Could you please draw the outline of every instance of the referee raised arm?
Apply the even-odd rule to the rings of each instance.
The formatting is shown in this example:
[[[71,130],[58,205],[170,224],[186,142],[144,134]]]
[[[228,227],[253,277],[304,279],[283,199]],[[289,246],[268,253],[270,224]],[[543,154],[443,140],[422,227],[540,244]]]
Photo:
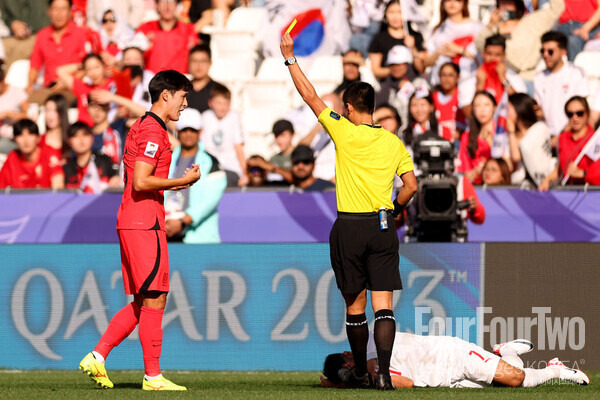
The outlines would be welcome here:
[[[375,388],[383,390],[393,389],[389,372],[389,366],[395,334],[395,321],[392,309],[393,290],[401,290],[402,286],[399,270],[398,240],[393,217],[406,205],[417,189],[417,183],[413,171],[414,167],[410,156],[400,139],[392,133],[373,123],[374,89],[369,83],[357,82],[350,85],[343,94],[345,116],[341,116],[326,106],[300,68],[294,56],[293,41],[288,33],[281,38],[281,51],[294,83],[300,95],[317,116],[319,121],[334,141],[336,149],[336,192],[338,216],[330,234],[330,256],[338,287],[343,295],[347,307],[346,329],[355,364],[345,378],[347,384],[358,387],[373,387],[372,378],[367,371],[366,351],[369,333],[366,315],[366,290],[371,290],[371,301],[375,315],[374,336],[378,354],[379,370],[375,380]],[[396,173],[400,176],[404,184],[395,201],[391,201],[393,180]]]

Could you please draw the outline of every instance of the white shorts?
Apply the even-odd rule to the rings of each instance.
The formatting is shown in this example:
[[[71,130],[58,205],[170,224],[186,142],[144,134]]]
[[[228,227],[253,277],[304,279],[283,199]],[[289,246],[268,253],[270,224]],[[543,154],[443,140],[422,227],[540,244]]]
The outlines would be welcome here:
[[[453,379],[453,385],[458,384],[462,381],[466,380],[472,383],[478,382],[479,383],[491,384],[494,378],[500,359],[500,357],[472,343],[465,342],[461,350],[462,354],[461,359],[463,360],[462,367],[462,379]],[[458,387],[478,387],[476,386],[470,386],[465,382],[462,383],[465,384]]]

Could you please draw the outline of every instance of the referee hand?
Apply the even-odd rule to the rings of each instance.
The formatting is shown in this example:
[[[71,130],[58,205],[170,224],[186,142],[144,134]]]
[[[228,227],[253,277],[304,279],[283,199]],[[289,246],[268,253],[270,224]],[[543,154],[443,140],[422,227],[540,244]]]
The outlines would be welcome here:
[[[294,42],[290,34],[286,32],[281,39],[280,46],[281,52],[283,56],[283,58],[287,60],[289,58],[294,56]]]

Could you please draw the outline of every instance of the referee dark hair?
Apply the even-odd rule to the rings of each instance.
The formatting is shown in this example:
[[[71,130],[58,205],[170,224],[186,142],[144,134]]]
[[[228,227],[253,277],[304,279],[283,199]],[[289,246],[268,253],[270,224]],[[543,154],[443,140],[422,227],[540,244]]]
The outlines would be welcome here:
[[[371,301],[375,315],[374,337],[377,350],[379,369],[374,385],[378,389],[385,390],[394,389],[389,372],[389,366],[395,334],[395,322],[392,306],[393,291],[402,289],[399,267],[399,245],[393,216],[400,213],[418,188],[410,156],[400,139],[392,133],[373,123],[374,91],[370,84],[362,82],[353,82],[345,91],[343,97],[345,116],[341,116],[326,106],[298,65],[293,51],[294,43],[290,35],[286,33],[281,40],[281,51],[299,94],[317,116],[319,121],[334,141],[336,149],[336,192],[338,217],[330,232],[330,256],[338,287],[343,295],[347,307],[346,329],[349,342],[356,365],[342,378],[347,385],[362,388],[373,387],[373,380],[367,369],[367,345],[369,333],[365,311],[367,299],[366,290],[371,290]],[[400,176],[404,184],[393,203],[391,199],[393,182],[395,174]]]

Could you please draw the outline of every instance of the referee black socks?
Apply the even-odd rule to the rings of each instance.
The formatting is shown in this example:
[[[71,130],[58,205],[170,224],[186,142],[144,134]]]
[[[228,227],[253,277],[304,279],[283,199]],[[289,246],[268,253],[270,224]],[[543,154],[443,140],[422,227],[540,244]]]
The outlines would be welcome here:
[[[366,315],[364,313],[357,315],[347,315],[346,320],[346,329],[347,335],[355,363],[356,375],[361,376],[367,372],[367,346],[369,334]]]
[[[395,318],[392,310],[386,309],[382,309],[375,313],[374,337],[378,356],[379,374],[389,375],[389,369],[395,334]]]

